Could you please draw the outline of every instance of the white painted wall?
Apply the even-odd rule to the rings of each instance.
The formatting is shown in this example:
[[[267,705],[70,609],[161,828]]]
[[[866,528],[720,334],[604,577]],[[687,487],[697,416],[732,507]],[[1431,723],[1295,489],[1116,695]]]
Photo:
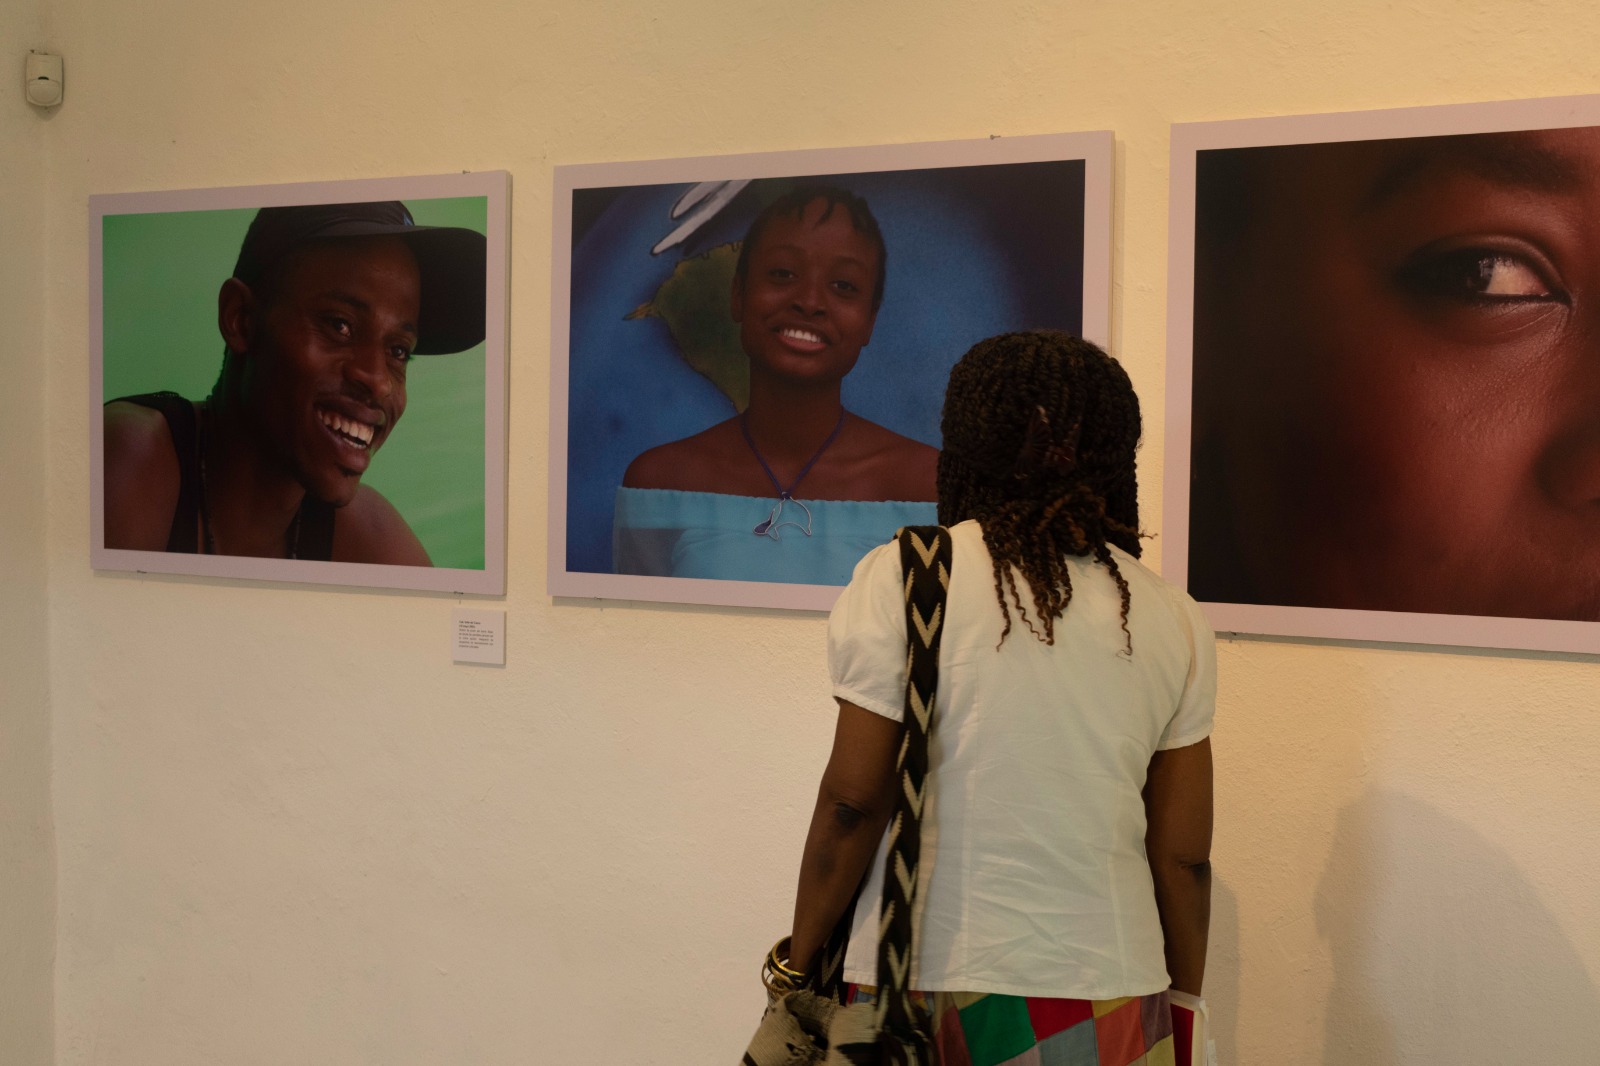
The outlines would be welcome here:
[[[9,178],[6,223],[44,218],[45,286],[6,266],[6,379],[26,387],[3,394],[8,498],[47,501],[44,549],[35,517],[5,515],[9,625],[25,635],[6,655],[8,720],[25,742],[2,750],[5,881],[34,916],[48,915],[46,818],[37,625],[47,560],[57,882],[56,1062],[79,1064],[732,1062],[757,1018],[756,960],[786,925],[803,826],[831,730],[819,615],[550,601],[544,594],[550,166],[570,162],[1106,128],[1118,131],[1115,343],[1147,401],[1146,524],[1159,523],[1168,122],[1592,91],[1598,13],[1582,0],[1508,6],[1434,0],[1284,6],[1279,0],[1089,4],[923,2],[437,3],[229,5],[182,0],[44,0],[70,75],[67,107],[43,125],[5,104],[3,133],[43,136],[45,165]],[[103,574],[87,569],[84,196],[100,192],[504,167],[514,174],[509,651],[505,670],[449,664],[449,598]],[[1238,641],[1221,648],[1216,922],[1209,984],[1225,1059],[1243,1064],[1585,1062],[1600,1041],[1600,772],[1595,659]],[[4,914],[0,928],[28,951],[0,958],[0,990],[29,989],[14,1041],[44,1062],[29,1028],[49,1002],[36,923]],[[45,308],[43,385],[11,338]]]
[[[0,567],[0,1062],[17,1066],[45,1066],[52,1062],[52,963],[55,941],[55,862],[50,803],[50,721],[46,544],[47,412],[46,365],[52,355],[44,342],[48,261],[44,223],[48,171],[43,153],[53,115],[26,104],[22,94],[24,60],[29,48],[45,49],[51,44],[34,0],[0,4],[0,252],[0,382]]]

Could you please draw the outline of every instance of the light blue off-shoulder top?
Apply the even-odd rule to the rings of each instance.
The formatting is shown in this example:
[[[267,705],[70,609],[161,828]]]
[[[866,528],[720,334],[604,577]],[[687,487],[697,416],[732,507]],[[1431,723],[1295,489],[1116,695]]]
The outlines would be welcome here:
[[[620,487],[616,494],[613,533],[614,570],[627,574],[846,586],[856,563],[870,550],[890,540],[901,526],[935,524],[938,510],[935,502],[881,501],[787,500],[776,514],[778,499],[712,493]],[[756,528],[770,521],[765,534],[755,533]]]

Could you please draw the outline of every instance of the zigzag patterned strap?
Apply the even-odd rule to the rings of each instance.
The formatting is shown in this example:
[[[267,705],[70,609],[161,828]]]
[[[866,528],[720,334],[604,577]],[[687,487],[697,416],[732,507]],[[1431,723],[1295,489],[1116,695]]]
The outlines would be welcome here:
[[[909,1025],[911,1012],[904,980],[907,969],[901,964],[899,983],[883,978],[884,960],[892,946],[894,961],[908,959],[911,939],[910,903],[914,901],[914,883],[908,892],[895,870],[913,870],[920,857],[920,802],[913,804],[908,796],[922,797],[927,765],[927,742],[938,672],[938,650],[951,562],[951,543],[947,529],[937,526],[903,528],[899,536],[906,601],[908,645],[908,679],[905,718],[908,724],[897,767],[901,777],[900,801],[891,822],[899,846],[888,851],[883,914],[898,916],[880,936],[879,983],[883,987],[899,989],[894,997],[879,995],[879,1008],[887,1012],[890,998],[898,1001],[893,1017]],[[807,985],[815,993],[841,1004],[845,1000],[844,963],[863,880],[827,939]],[[890,903],[892,893],[906,905]]]
[[[921,825],[929,760],[928,747],[938,683],[938,663],[952,560],[952,544],[948,531],[940,525],[902,528],[898,538],[904,575],[908,661],[904,737],[898,761],[901,785],[888,829],[889,842],[879,929],[878,1000],[880,1007],[880,1047],[898,1060],[927,1038],[925,1023],[919,1023],[908,992],[909,968],[914,935],[913,920],[920,870]]]

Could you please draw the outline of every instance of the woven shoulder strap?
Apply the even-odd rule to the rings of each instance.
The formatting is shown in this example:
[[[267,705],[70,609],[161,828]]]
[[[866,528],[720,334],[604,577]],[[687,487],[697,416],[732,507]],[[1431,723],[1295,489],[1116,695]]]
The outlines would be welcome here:
[[[909,1022],[910,1012],[906,986],[912,939],[912,910],[916,895],[916,872],[920,859],[920,824],[928,759],[927,746],[937,685],[939,649],[951,563],[951,543],[948,531],[940,526],[904,527],[897,536],[902,562],[908,644],[908,673],[904,718],[907,726],[896,763],[900,786],[889,828],[893,840],[887,854],[879,942],[879,1007],[897,1021]],[[841,1004],[845,1000],[844,961],[863,880],[826,941],[808,985],[819,994]],[[881,993],[896,988],[893,997]]]
[[[938,664],[950,575],[952,547],[949,531],[939,525],[902,528],[898,537],[904,577],[906,631],[908,639],[908,670],[904,718],[906,727],[898,761],[901,786],[887,831],[888,844],[880,922],[878,980],[882,1029],[909,1035],[916,1027],[907,984],[914,939],[913,919],[920,877],[921,825],[929,764],[928,747],[938,686]]]

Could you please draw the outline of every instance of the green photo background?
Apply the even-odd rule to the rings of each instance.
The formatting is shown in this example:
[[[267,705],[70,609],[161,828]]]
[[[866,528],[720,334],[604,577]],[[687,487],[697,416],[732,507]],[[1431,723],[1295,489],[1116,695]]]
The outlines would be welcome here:
[[[255,208],[115,215],[103,217],[103,400],[168,389],[195,401],[208,395],[220,371],[223,347],[217,324],[217,295],[222,282],[229,277]],[[421,540],[436,567],[483,570],[485,549],[485,346],[481,345],[460,354],[416,357],[408,367],[406,412],[362,479],[396,506]],[[487,197],[406,200],[417,224],[461,227],[487,233]]]

